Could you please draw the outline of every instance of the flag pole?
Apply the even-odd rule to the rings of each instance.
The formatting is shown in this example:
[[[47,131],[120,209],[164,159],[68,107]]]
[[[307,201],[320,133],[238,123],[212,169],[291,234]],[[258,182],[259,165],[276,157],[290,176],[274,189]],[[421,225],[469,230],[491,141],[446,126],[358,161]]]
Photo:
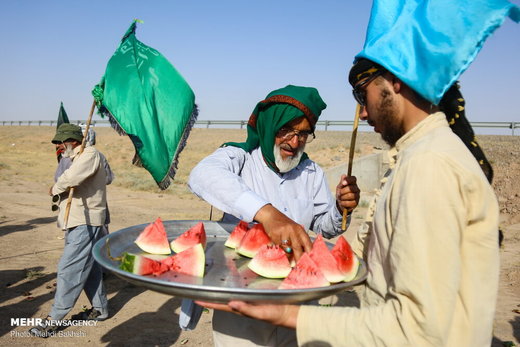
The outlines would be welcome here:
[[[351,138],[351,142],[349,150],[349,160],[348,165],[347,176],[351,176],[352,172],[352,169],[354,153],[355,146],[357,134],[358,129],[359,117],[361,106],[357,104],[355,116],[354,121],[352,134]],[[345,231],[346,229],[347,217],[347,209],[343,209],[343,214],[341,230]]]
[[[89,116],[86,123],[86,128],[80,148],[79,153],[76,155],[80,155],[83,151],[86,145],[87,136],[88,136],[92,117],[95,109],[96,101],[94,100],[92,104]],[[66,206],[64,217],[64,221],[63,225],[62,230],[66,231],[67,229],[67,225],[70,212],[71,205],[72,199],[74,192],[74,187],[69,188],[69,193]]]

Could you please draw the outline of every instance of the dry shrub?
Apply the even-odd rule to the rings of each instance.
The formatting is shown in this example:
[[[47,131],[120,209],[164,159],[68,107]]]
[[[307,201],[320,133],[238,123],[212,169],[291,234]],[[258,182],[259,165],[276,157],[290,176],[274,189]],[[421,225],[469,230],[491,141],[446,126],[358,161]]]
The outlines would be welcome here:
[[[50,142],[55,132],[56,127],[44,126],[0,126],[0,152],[2,156],[0,164],[0,179],[10,182],[28,181],[48,187],[53,183],[53,176],[57,164],[54,147]],[[515,217],[520,215],[520,160],[520,136],[486,136],[477,137],[495,171],[495,178],[493,184],[499,200],[501,211]],[[127,136],[120,136],[110,127],[96,127],[97,147],[107,158],[116,176],[114,185],[136,190],[156,193],[160,191],[150,175],[145,169],[136,167],[131,164],[135,149]],[[191,169],[203,158],[228,141],[240,142],[246,140],[246,129],[238,129],[194,128],[191,133],[184,151],[180,154],[178,170],[174,181],[164,194],[174,194],[183,199],[192,199],[193,195],[188,189],[186,183]],[[315,140],[305,148],[309,156],[325,169],[348,162],[351,131],[317,131]],[[371,132],[360,131],[357,136],[355,158],[388,148],[378,134]]]

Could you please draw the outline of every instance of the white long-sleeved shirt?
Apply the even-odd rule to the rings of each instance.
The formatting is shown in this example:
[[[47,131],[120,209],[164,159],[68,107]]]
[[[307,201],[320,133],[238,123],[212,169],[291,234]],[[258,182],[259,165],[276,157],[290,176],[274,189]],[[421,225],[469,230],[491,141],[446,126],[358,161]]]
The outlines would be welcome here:
[[[259,148],[249,153],[238,147],[229,146],[218,149],[212,154],[202,160],[192,171],[190,175],[188,185],[194,193],[214,206],[235,218],[225,215],[224,221],[234,222],[238,219],[251,222],[260,208],[267,204],[271,204],[294,221],[315,232],[322,233],[324,237],[330,238],[342,234],[341,227],[342,216],[337,209],[335,201],[329,189],[322,169],[312,160],[308,159],[300,163],[297,167],[285,174],[278,174],[274,172],[266,165]]]
[[[300,306],[297,324],[298,345],[362,346],[489,346],[491,342],[493,323],[498,287],[499,263],[498,238],[498,204],[493,191],[477,162],[462,142],[450,129],[443,113],[436,113],[423,120],[396,143],[395,165],[375,202],[375,212],[368,220],[368,230],[360,240],[369,271],[361,300],[362,308]]]

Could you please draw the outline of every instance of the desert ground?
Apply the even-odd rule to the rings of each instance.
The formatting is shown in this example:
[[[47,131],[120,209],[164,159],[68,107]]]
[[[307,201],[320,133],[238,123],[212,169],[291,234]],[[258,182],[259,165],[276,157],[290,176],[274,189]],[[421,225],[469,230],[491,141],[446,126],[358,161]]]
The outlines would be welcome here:
[[[104,346],[141,345],[166,346],[212,346],[211,325],[211,312],[205,312],[196,329],[192,331],[181,331],[178,326],[180,299],[134,286],[109,273],[105,281],[109,295],[110,318],[92,327],[70,327],[64,330],[62,335],[45,339],[27,336],[27,327],[11,326],[11,318],[44,318],[50,310],[53,300],[57,264],[63,247],[63,233],[56,225],[56,213],[51,211],[51,201],[48,193],[56,166],[56,159],[51,142],[55,128],[46,126],[1,126],[0,131],[0,264],[0,346],[100,345]],[[165,191],[158,190],[150,175],[144,169],[131,166],[133,148],[128,138],[119,136],[111,128],[96,128],[98,149],[106,155],[116,176],[114,183],[108,187],[108,198],[112,219],[110,231],[116,231],[129,226],[151,222],[159,216],[164,220],[209,220],[210,206],[190,193],[186,185],[188,174],[195,164],[225,141],[240,141],[245,139],[245,129],[194,129],[180,158],[178,172],[172,185]],[[511,346],[520,345],[520,217],[520,136],[478,136],[479,140],[495,170],[494,186],[501,209],[501,227],[504,237],[501,253],[500,285],[492,346]],[[351,133],[347,131],[318,131],[316,140],[307,147],[308,155],[326,169],[347,162]],[[355,154],[359,157],[387,148],[376,133],[359,132]],[[354,214],[352,224],[347,232],[347,239],[351,238],[363,220],[370,192],[362,192],[362,202]],[[355,304],[355,292],[346,292],[339,295],[341,304]],[[91,307],[83,293],[68,318],[84,307]],[[213,221],[219,217],[218,212],[213,214]]]

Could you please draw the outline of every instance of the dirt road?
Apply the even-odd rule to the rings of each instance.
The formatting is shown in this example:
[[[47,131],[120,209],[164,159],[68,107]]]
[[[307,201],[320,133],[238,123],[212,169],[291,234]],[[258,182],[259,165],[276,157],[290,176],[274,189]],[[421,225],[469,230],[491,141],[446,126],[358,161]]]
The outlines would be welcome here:
[[[45,340],[26,336],[27,327],[13,327],[10,318],[46,317],[53,301],[56,268],[63,246],[63,234],[55,225],[56,216],[50,209],[50,198],[47,193],[56,162],[50,151],[48,139],[52,129],[43,127],[0,127],[0,227],[0,313],[0,346],[91,345],[119,346],[129,344],[163,346],[212,346],[210,313],[205,313],[195,331],[181,332],[178,325],[180,299],[146,290],[109,275],[106,281],[109,295],[110,318],[94,327],[69,327],[63,331],[64,336],[56,336]],[[510,137],[501,137],[497,140],[486,137],[483,146],[492,148],[487,152],[495,167],[496,179],[495,186],[501,207],[505,240],[501,252],[501,273],[499,297],[495,322],[493,346],[505,346],[509,341],[520,344],[520,225],[518,196],[520,175],[518,156],[512,152],[520,148],[520,140]],[[115,185],[108,190],[112,216],[111,232],[132,225],[152,222],[158,215],[165,220],[191,219],[204,220],[209,219],[209,206],[191,194],[138,191]],[[193,162],[213,149],[228,133],[220,137],[214,134],[219,130],[210,130],[213,143],[203,151],[196,147],[210,137],[206,131],[195,131],[180,163]],[[344,138],[344,134],[336,135],[332,133],[327,136],[335,145],[318,142],[315,148],[323,166],[329,167],[337,163],[338,152],[346,157],[345,149],[336,138]],[[111,161],[116,162],[114,145],[123,140],[111,138],[110,128],[97,137],[103,139],[99,146]],[[353,218],[354,224],[348,233],[354,231],[361,222],[364,212],[362,207]],[[89,305],[83,294],[71,314],[77,313],[83,305]],[[364,154],[371,148],[361,135],[359,142]],[[124,156],[131,158],[131,147]],[[186,173],[179,172],[181,182]],[[182,170],[189,172],[191,164]],[[31,133],[27,134],[27,128],[32,128]],[[498,142],[497,148],[491,146]]]

